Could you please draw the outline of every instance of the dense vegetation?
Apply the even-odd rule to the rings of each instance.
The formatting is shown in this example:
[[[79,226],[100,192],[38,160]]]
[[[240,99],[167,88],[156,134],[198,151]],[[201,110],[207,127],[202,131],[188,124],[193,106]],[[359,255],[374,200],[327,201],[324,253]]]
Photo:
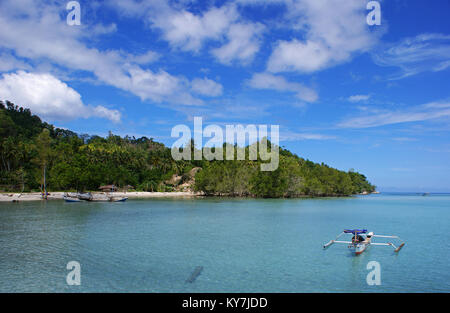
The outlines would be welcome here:
[[[374,191],[375,187],[369,183],[364,175],[351,171],[345,172],[334,169],[324,164],[317,164],[299,157],[280,147],[280,163],[278,169],[272,172],[263,172],[258,169],[262,160],[230,161],[185,160],[176,161],[172,158],[170,149],[150,138],[119,137],[110,133],[106,139],[98,136],[79,135],[71,131],[53,127],[28,111],[7,101],[0,103],[0,190],[9,191],[42,191],[44,187],[51,191],[61,190],[96,191],[100,185],[113,184],[120,186],[132,185],[137,191],[169,191],[178,190],[183,183],[192,182],[191,188],[209,195],[221,195],[271,197],[326,196],[348,195],[357,193]],[[193,171],[195,167],[203,170]]]

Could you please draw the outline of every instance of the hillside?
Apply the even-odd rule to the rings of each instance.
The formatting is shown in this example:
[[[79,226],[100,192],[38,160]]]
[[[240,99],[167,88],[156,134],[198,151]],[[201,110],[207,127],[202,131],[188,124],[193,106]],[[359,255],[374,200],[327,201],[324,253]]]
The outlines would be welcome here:
[[[264,161],[209,161],[205,160],[193,161],[176,161],[172,158],[170,148],[149,138],[120,137],[110,133],[107,138],[75,133],[69,130],[60,129],[42,121],[28,110],[7,102],[0,102],[0,191],[38,191],[43,189],[45,172],[45,185],[49,191],[75,190],[80,191],[90,190],[95,191],[102,185],[132,186],[138,191],[160,191],[193,190],[203,192],[207,195],[216,195],[266,197],[333,196],[341,196],[374,191],[376,187],[369,183],[364,175],[352,171],[346,172],[306,160],[280,147],[280,163],[278,169],[272,172],[260,172],[259,165]]]

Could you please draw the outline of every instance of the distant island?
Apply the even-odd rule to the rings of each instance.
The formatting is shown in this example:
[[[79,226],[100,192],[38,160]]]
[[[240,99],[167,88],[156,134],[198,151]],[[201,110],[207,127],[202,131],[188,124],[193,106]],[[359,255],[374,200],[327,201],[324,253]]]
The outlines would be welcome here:
[[[8,101],[0,103],[0,192],[39,192],[44,193],[62,191],[98,191],[100,186],[110,185],[121,190],[149,192],[193,192],[208,196],[225,196],[271,198],[342,196],[372,193],[376,187],[369,183],[365,176],[352,170],[345,172],[304,159],[280,147],[279,167],[275,171],[265,172],[258,170],[262,160],[229,161],[187,160],[176,161],[172,158],[170,148],[149,138],[121,137],[110,133],[106,138],[76,133],[66,129],[57,128],[43,121],[29,110],[15,105]],[[191,141],[192,148],[195,149],[195,143]]]

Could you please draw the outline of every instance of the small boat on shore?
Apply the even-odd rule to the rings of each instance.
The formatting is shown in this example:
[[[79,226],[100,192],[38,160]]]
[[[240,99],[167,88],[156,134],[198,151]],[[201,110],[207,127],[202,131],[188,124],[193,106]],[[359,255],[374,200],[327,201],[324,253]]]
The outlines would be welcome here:
[[[117,198],[113,197],[103,198],[95,198],[95,197],[91,200],[88,201],[93,202],[124,202],[129,198],[127,197],[123,197]]]
[[[115,202],[124,202],[129,199],[127,198],[129,197],[123,197],[118,199],[113,199],[110,201]]]
[[[77,202],[81,202],[81,200],[77,198],[73,197],[65,196],[62,198],[66,201],[64,202],[71,202],[69,203]]]
[[[73,194],[65,193],[64,197],[62,198],[67,202],[79,202],[83,201],[94,202],[124,202],[129,199],[127,198],[129,197],[115,197],[110,195],[96,196],[95,196],[90,193],[78,193],[74,195]]]
[[[323,246],[324,249],[330,246],[335,243],[339,243],[348,244],[348,248],[356,255],[359,255],[365,251],[370,245],[381,246],[391,246],[395,249],[394,252],[399,252],[400,250],[405,244],[398,236],[374,235],[374,232],[368,232],[367,229],[345,229],[342,233],[338,235],[335,239],[330,241]],[[377,243],[372,241],[373,237],[384,238],[389,238],[396,239],[402,241],[398,247],[391,242],[383,243]],[[339,241],[338,239],[345,234],[351,234],[352,236],[351,241]]]
[[[104,195],[99,197],[95,196],[90,193],[82,193],[72,194],[66,193],[63,198],[65,202],[80,202],[84,201],[93,202],[124,202],[128,200],[128,197],[116,197],[108,195]]]

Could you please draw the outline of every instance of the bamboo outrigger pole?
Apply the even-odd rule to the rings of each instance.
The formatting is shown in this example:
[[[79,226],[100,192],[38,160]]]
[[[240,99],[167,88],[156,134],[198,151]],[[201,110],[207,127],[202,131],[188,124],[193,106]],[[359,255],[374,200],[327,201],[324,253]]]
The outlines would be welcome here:
[[[333,240],[331,240],[323,246],[323,248],[327,248],[332,245],[332,244],[336,242],[337,239],[341,237],[344,233],[343,231],[342,233],[341,233]]]

